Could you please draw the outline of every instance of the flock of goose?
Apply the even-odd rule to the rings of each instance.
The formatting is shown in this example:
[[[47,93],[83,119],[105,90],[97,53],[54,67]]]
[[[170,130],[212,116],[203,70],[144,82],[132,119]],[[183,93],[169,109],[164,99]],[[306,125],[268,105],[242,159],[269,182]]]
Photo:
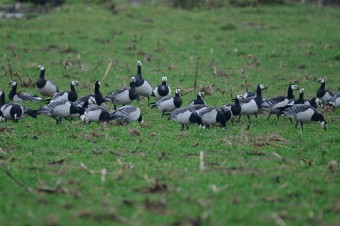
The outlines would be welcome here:
[[[278,96],[268,99],[263,98],[262,92],[266,87],[262,84],[258,84],[256,92],[248,92],[242,95],[238,95],[233,99],[234,103],[216,107],[208,107],[204,101],[204,92],[198,92],[197,98],[191,101],[188,106],[182,107],[181,90],[175,89],[175,95],[171,97],[171,89],[167,84],[167,77],[162,77],[162,83],[153,88],[149,82],[142,77],[142,64],[139,60],[137,63],[137,72],[135,76],[131,78],[129,87],[115,90],[104,97],[100,91],[100,82],[96,80],[94,94],[83,96],[79,98],[75,87],[79,84],[76,80],[71,82],[69,91],[59,91],[53,82],[45,79],[45,69],[41,64],[38,68],[40,75],[35,85],[41,97],[24,92],[17,92],[17,81],[10,81],[11,89],[8,96],[10,102],[5,103],[5,93],[0,90],[0,121],[13,120],[17,123],[19,119],[29,116],[35,118],[42,113],[55,119],[57,124],[61,123],[62,119],[80,118],[84,123],[97,122],[106,122],[112,120],[120,121],[124,123],[129,123],[132,121],[137,121],[142,125],[144,123],[141,110],[136,106],[130,104],[135,100],[139,101],[140,97],[145,97],[152,108],[158,108],[162,113],[162,117],[167,114],[169,119],[181,124],[181,130],[188,128],[188,124],[193,123],[197,123],[199,127],[208,128],[218,123],[224,129],[228,121],[234,122],[235,118],[239,121],[242,115],[246,115],[250,123],[250,115],[257,115],[261,109],[269,113],[268,120],[272,114],[276,114],[279,120],[281,115],[285,115],[296,121],[296,128],[299,122],[303,130],[303,122],[318,121],[326,131],[327,124],[322,114],[317,111],[318,105],[322,104],[340,107],[340,94],[336,95],[331,91],[325,89],[325,79],[319,79],[320,87],[317,91],[317,96],[309,100],[304,99],[304,88],[300,89],[299,98],[294,100],[293,92],[299,88],[294,84],[288,85],[287,96]],[[28,101],[36,102],[43,101],[43,98],[48,98],[48,104],[37,110],[30,109],[20,103]],[[105,102],[111,102],[114,106],[114,111],[110,112],[106,107],[101,104]],[[155,103],[150,103],[151,96],[155,99]],[[123,105],[118,108],[117,105]]]

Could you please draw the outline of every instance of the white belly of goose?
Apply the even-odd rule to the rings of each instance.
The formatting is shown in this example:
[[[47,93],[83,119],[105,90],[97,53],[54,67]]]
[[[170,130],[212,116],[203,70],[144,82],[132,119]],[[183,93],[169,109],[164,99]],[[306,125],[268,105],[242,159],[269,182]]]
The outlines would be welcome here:
[[[11,105],[6,104],[2,106],[0,110],[2,111],[3,117],[3,118],[8,119],[12,118],[11,114],[10,116],[10,111],[12,107],[12,105]]]
[[[118,104],[128,104],[132,102],[130,98],[129,97],[129,90],[127,89],[122,92],[115,95],[113,99],[113,103]]]
[[[202,123],[205,125],[212,125],[218,123],[216,122],[217,118],[217,110],[215,109],[212,110],[202,115],[200,115],[201,119],[202,119]]]
[[[312,109],[310,108],[305,111],[296,113],[294,116],[295,120],[299,121],[300,122],[307,122],[311,121],[311,119],[313,115],[316,112]]]
[[[244,114],[249,115],[257,113],[259,109],[255,101],[256,100],[251,100],[250,102],[242,104],[241,107],[241,114]]]
[[[156,102],[156,106],[157,106],[159,110],[164,111],[170,112],[174,110],[176,108],[174,104],[174,99],[172,98],[167,98],[169,99],[163,99],[165,100],[157,103]]]

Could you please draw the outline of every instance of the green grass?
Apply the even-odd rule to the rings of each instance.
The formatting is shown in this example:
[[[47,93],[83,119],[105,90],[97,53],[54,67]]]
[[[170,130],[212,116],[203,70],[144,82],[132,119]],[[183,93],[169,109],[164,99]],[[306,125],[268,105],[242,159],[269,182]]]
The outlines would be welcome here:
[[[325,133],[318,123],[307,124],[303,132],[285,119],[278,121],[274,117],[267,122],[265,114],[253,119],[249,131],[245,117],[239,123],[224,130],[217,128],[202,130],[192,125],[188,131],[180,132],[180,125],[161,118],[159,111],[150,109],[144,100],[139,104],[148,127],[142,128],[134,123],[128,127],[109,124],[82,125],[80,121],[66,122],[56,127],[54,120],[43,116],[35,120],[27,117],[18,123],[8,122],[0,125],[0,195],[0,225],[92,225],[96,224],[147,225],[332,225],[338,224],[340,195],[339,176],[340,147],[339,130],[339,110],[325,115],[329,128]],[[206,11],[187,11],[151,6],[131,7],[124,4],[117,4],[117,13],[113,14],[102,6],[66,4],[45,15],[40,15],[29,20],[0,20],[1,35],[0,88],[8,94],[10,77],[8,62],[13,70],[13,79],[36,80],[39,74],[36,68],[40,63],[46,67],[46,77],[54,81],[61,90],[67,90],[72,79],[80,81],[79,95],[84,95],[93,89],[94,80],[102,80],[110,60],[114,62],[101,88],[103,94],[127,85],[131,76],[135,74],[137,60],[143,61],[143,75],[154,85],[159,84],[162,76],[166,75],[172,88],[179,87],[184,90],[193,87],[196,65],[199,61],[198,82],[199,89],[182,97],[185,105],[193,99],[200,88],[210,86],[211,95],[206,96],[205,101],[212,106],[230,103],[232,95],[255,89],[258,82],[269,86],[263,95],[267,97],[285,94],[288,84],[293,82],[304,88],[306,97],[314,97],[319,86],[317,81],[321,76],[326,78],[326,86],[339,93],[340,11],[336,8],[321,8],[301,5],[248,8],[224,8]],[[206,168],[202,173],[199,169],[199,155],[203,150]],[[38,93],[33,87],[19,87],[20,90]],[[68,58],[73,64],[64,67],[64,63]],[[79,53],[82,69],[76,62]],[[213,75],[213,67],[222,73]],[[137,130],[140,136],[133,136],[133,130]],[[39,104],[29,104],[33,108],[38,108]],[[107,170],[103,180],[102,169]]]

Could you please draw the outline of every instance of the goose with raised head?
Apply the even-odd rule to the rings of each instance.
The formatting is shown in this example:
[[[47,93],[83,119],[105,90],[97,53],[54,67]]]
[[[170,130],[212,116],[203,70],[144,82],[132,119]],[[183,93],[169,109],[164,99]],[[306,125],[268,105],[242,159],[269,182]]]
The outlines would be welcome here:
[[[73,102],[77,100],[78,96],[77,92],[75,88],[75,86],[78,86],[78,81],[75,80],[70,83],[70,91],[61,91],[57,93],[52,97],[51,102],[55,101],[59,101],[64,100]]]
[[[136,79],[135,77],[131,77],[130,86],[129,88],[121,88],[117,90],[110,92],[107,96],[103,97],[108,101],[111,101],[114,105],[115,110],[116,108],[116,104],[119,104],[124,105],[129,104],[134,100],[137,98]]]
[[[45,70],[44,66],[40,65],[39,65],[37,69],[40,71],[40,75],[36,83],[35,84],[39,92],[42,96],[51,97],[53,97],[58,91],[57,87],[56,86],[52,81],[48,80],[45,79]]]
[[[162,118],[163,118],[165,113],[167,112],[171,112],[182,105],[182,100],[180,96],[180,89],[176,89],[175,92],[175,96],[171,97],[164,97],[157,101],[156,103],[152,104],[151,108],[155,108],[156,106],[161,112],[162,110]]]
[[[42,98],[37,96],[30,93],[24,92],[17,92],[17,82],[13,80],[8,83],[11,85],[11,89],[9,93],[9,99],[13,101],[19,103],[17,102],[27,101],[38,102],[42,100]]]
[[[152,97],[153,96],[158,100],[164,97],[168,97],[171,96],[171,90],[170,86],[167,85],[167,77],[162,77],[162,84],[159,85],[155,87],[155,88],[152,93]]]
[[[148,101],[148,105],[149,105],[149,101],[150,97],[152,94],[152,87],[150,83],[146,80],[143,79],[142,74],[142,65],[141,61],[137,61],[137,72],[135,77],[136,79],[137,101],[138,100],[139,102],[139,97],[142,96],[146,97]]]

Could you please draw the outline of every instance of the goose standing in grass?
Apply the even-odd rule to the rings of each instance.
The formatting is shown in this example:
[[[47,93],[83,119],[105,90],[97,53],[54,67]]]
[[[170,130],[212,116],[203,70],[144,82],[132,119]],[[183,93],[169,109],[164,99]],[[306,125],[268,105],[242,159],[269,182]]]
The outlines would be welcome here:
[[[262,90],[266,88],[265,87],[263,84],[258,84],[256,93],[256,97],[253,98],[251,97],[244,99],[238,101],[240,101],[241,109],[241,113],[239,116],[239,122],[242,115],[247,115],[249,122],[250,120],[250,115],[255,115],[256,118],[259,111],[263,102],[262,94]]]
[[[80,116],[81,121],[82,121],[87,124],[89,124],[92,122],[104,122],[109,121],[109,112],[105,107],[96,105],[95,99],[94,97],[90,97],[88,101],[89,103],[89,107],[85,109],[84,113],[81,115]]]
[[[108,101],[111,101],[114,105],[115,110],[116,108],[116,104],[118,104],[125,105],[130,103],[137,98],[136,80],[135,77],[131,77],[130,86],[130,88],[122,88],[115,91],[110,92],[107,96],[103,97]]]
[[[211,125],[217,124],[219,123],[222,129],[225,129],[226,127],[226,122],[230,119],[231,115],[230,110],[228,109],[222,110],[224,109],[216,108],[205,108],[205,109],[201,111],[198,114],[200,118],[201,116],[202,122],[202,128],[206,128],[204,127],[210,128]]]
[[[13,80],[8,83],[11,85],[11,89],[9,93],[9,99],[13,101],[14,102],[30,101],[34,102],[38,102],[42,100],[42,98],[26,92],[17,92],[17,82]]]
[[[202,91],[198,92],[197,97],[197,98],[193,100],[189,103],[189,107],[190,106],[201,104],[206,105],[206,104],[202,98],[204,97],[204,92],[200,92]]]
[[[153,108],[157,107],[161,112],[162,110],[162,118],[163,118],[165,113],[167,112],[171,112],[182,105],[182,100],[180,96],[180,89],[176,89],[175,92],[175,96],[173,97],[164,97],[159,100],[154,104],[150,107]]]
[[[264,110],[269,112],[269,115],[267,119],[268,121],[272,114],[276,114],[278,119],[279,119],[280,115],[280,110],[279,108],[286,106],[287,106],[290,101],[294,100],[293,90],[297,90],[298,89],[297,85],[293,84],[288,86],[287,96],[277,96],[273,98],[265,100],[262,104],[261,106]]]
[[[229,109],[231,113],[230,121],[232,122],[232,125],[235,118],[239,117],[241,113],[241,109],[240,100],[244,99],[243,96],[244,95],[237,95],[236,98],[233,99],[234,103],[235,104],[229,104],[221,107],[221,109]]]
[[[81,97],[75,101],[75,103],[76,105],[86,103],[88,103],[89,97],[94,97],[98,106],[107,101],[103,98],[102,92],[101,94],[100,89],[101,83],[98,81],[96,81],[95,84],[95,94],[88,95]]]
[[[64,118],[69,119],[83,114],[84,110],[87,105],[85,104],[81,107],[72,102],[64,100],[60,100],[62,101],[56,101],[52,102],[36,111],[37,114],[45,114],[50,116],[56,120],[56,124],[60,124],[63,117]]]
[[[138,102],[139,101],[139,97],[142,96],[146,97],[148,101],[148,105],[149,105],[149,101],[150,97],[152,94],[152,87],[150,83],[146,80],[143,79],[142,74],[142,65],[141,61],[137,61],[137,72],[135,77],[136,79],[137,98]]]
[[[35,83],[37,88],[39,92],[42,96],[51,97],[53,97],[58,91],[58,90],[55,84],[51,81],[44,78],[45,74],[45,69],[42,65],[38,65],[38,70],[40,70],[40,75],[36,83]]]
[[[59,101],[64,100],[73,102],[77,100],[78,96],[76,89],[75,91],[75,86],[78,86],[78,81],[75,80],[71,82],[70,87],[70,91],[61,91],[57,93],[52,97],[51,102],[55,101]]]
[[[334,95],[330,101],[328,103],[329,105],[339,108],[340,106],[340,94],[336,94],[338,95]]]
[[[333,98],[334,94],[332,91],[328,90],[325,89],[325,80],[324,78],[320,78],[319,81],[320,82],[320,86],[318,90],[317,89],[317,94],[316,96],[323,101],[324,104],[331,100]]]
[[[188,124],[193,123],[197,123],[201,128],[202,124],[202,120],[200,116],[199,116],[194,108],[190,107],[182,107],[171,112],[170,116],[168,120],[170,120],[170,119],[176,122],[181,124],[181,130],[182,132],[185,128],[186,126],[187,130],[189,128]]]
[[[295,105],[282,107],[281,110],[282,113],[290,118],[295,119],[296,121],[295,127],[297,128],[299,121],[300,123],[302,131],[303,129],[303,123],[312,121],[316,121],[320,122],[321,125],[326,132],[327,123],[324,118],[322,114],[321,114],[313,107],[309,105],[303,104],[297,104]]]
[[[30,116],[34,118],[37,116],[36,111],[32,110],[33,109],[28,108],[16,103],[5,103],[5,93],[2,91],[0,91],[0,103],[1,119],[0,121],[11,120],[15,120],[13,121],[18,122],[18,120],[23,118],[27,116]]]
[[[144,125],[144,121],[142,117],[142,114],[139,108],[131,105],[127,105],[125,106],[120,107],[109,115],[109,120],[114,120],[129,124],[132,121],[138,121],[142,127]]]
[[[156,100],[158,100],[164,97],[170,97],[171,95],[171,90],[170,86],[169,86],[165,83],[167,83],[167,77],[162,77],[162,84],[155,87],[155,88],[152,92],[152,96],[156,97]]]

